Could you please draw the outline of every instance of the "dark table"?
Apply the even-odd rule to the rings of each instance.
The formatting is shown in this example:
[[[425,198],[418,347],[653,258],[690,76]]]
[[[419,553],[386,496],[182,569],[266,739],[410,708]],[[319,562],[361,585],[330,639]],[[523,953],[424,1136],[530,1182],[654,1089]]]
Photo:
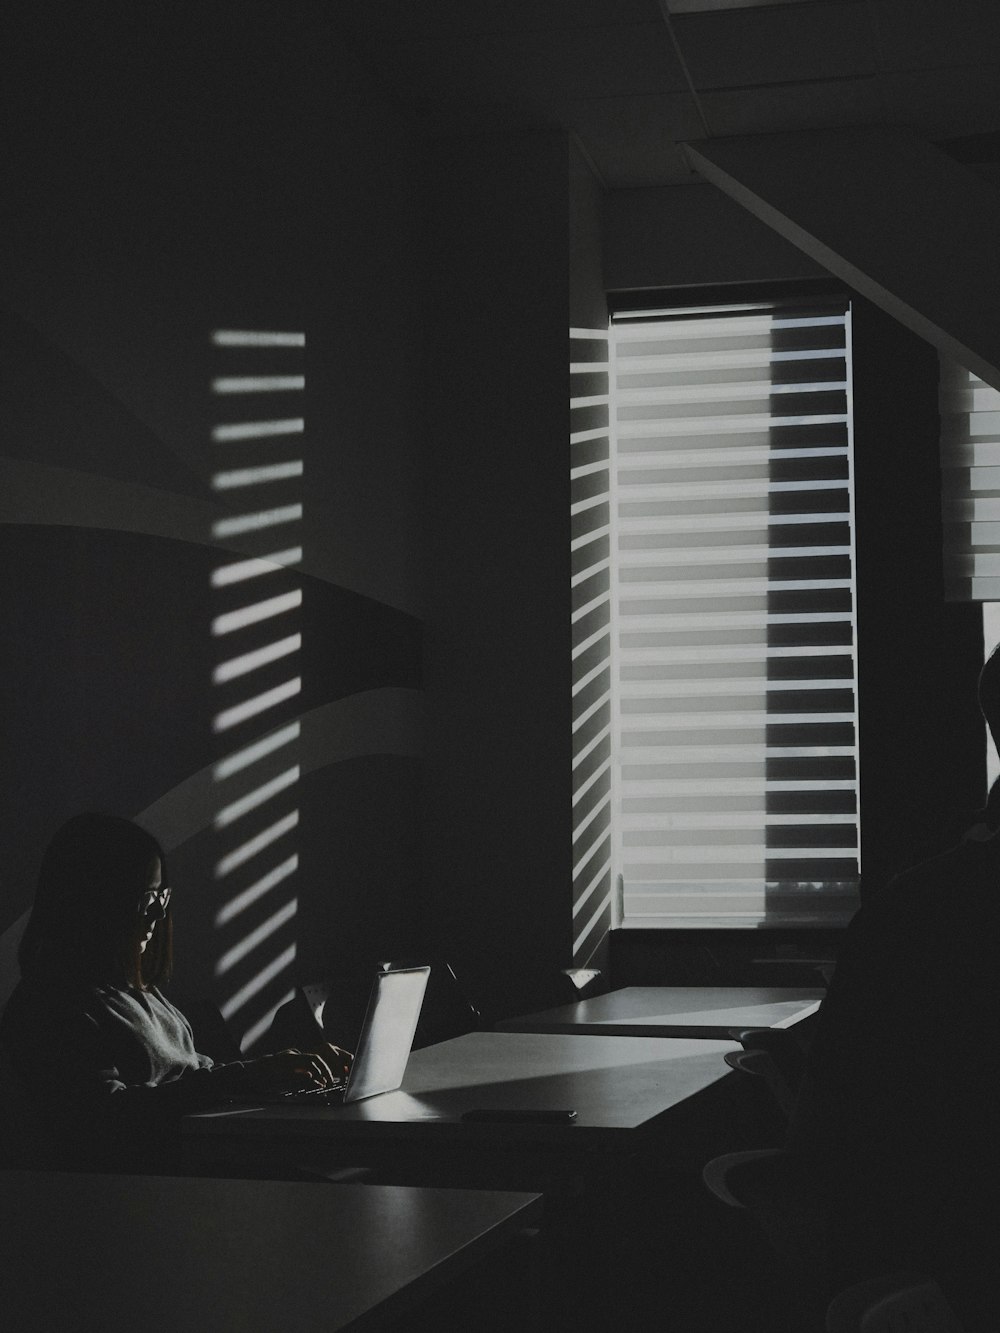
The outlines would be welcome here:
[[[628,987],[596,997],[499,1022],[496,1030],[510,1032],[643,1037],[652,1038],[680,1037],[717,1040],[726,1039],[734,1029],[757,1027],[789,1028],[816,1012],[825,993],[822,989],[798,988],[730,988]]]
[[[431,1293],[459,1277],[491,1251],[510,1244],[538,1219],[538,1195],[349,1184],[316,1184],[280,1181],[5,1171],[0,1174],[0,1322],[13,1333],[136,1333],[169,1333],[210,1329],[215,1333],[272,1333],[283,1328],[301,1333],[383,1328],[411,1318]],[[533,1326],[528,1290],[520,1283],[516,1327]]]

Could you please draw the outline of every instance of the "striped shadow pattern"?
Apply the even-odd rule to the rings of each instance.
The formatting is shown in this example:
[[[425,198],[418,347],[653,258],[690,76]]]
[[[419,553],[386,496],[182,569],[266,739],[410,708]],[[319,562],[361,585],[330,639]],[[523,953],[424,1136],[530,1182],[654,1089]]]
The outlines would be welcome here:
[[[942,513],[944,528],[945,599],[952,601],[1000,602],[1000,392],[942,353],[940,357],[939,403],[941,423]]]
[[[608,330],[570,329],[571,556],[573,833],[573,967],[585,967],[612,927],[611,833],[612,781],[611,550],[612,536],[610,400],[611,346]]]

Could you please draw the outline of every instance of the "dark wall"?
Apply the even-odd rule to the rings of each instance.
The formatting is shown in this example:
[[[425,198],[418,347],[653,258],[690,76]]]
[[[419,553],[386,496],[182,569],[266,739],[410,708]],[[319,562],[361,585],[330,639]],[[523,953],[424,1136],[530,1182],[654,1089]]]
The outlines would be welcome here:
[[[571,140],[568,145],[569,183],[569,281],[570,323],[572,327],[607,328],[608,320],[604,256],[605,243],[604,224],[605,194],[575,142]]]
[[[712,267],[703,189],[627,193],[604,202],[561,133],[418,144],[333,29],[293,8],[244,1],[170,11],[112,3],[98,28],[88,13],[15,5],[4,10],[3,200],[0,587],[3,618],[0,999],[46,838],[67,815],[97,805],[143,819],[166,842],[177,892],[178,991],[228,998],[292,943],[297,957],[238,1012],[241,1025],[278,1000],[292,980],[370,957],[432,951],[450,959],[488,1013],[543,1002],[572,949],[566,327],[604,318],[598,268],[610,286],[799,277],[802,267],[785,248],[719,214],[727,272]],[[214,716],[211,571],[226,557],[210,530],[227,506],[213,490],[210,330],[224,326],[306,330],[304,529],[301,696],[270,719],[301,718],[297,878],[220,929],[215,913],[245,882],[219,886]],[[979,653],[977,612],[941,604],[933,355],[873,311],[856,331],[865,878],[877,879],[945,841],[981,793],[981,733],[970,695]],[[295,917],[217,978],[218,960],[295,896]],[[427,684],[428,759],[422,776],[423,684]]]
[[[425,474],[427,755],[424,837],[429,929],[460,975],[471,976],[486,1013],[511,1012],[544,997],[570,959],[570,749],[569,520],[567,342],[569,311],[567,156],[565,135],[541,134],[490,140],[441,142],[428,153],[424,205],[428,224],[425,370],[428,432]]]
[[[299,12],[250,2],[174,9],[111,5],[100,14],[22,6],[6,12],[3,234],[0,585],[4,642],[0,913],[0,1000],[12,983],[11,958],[46,840],[61,821],[82,808],[108,808],[147,823],[167,845],[176,892],[177,994],[210,994],[223,1003],[294,944],[295,963],[258,989],[233,1017],[243,1031],[300,976],[324,975],[343,958],[409,952],[417,931],[421,651],[417,399],[414,150],[407,128],[382,102],[331,26],[306,24]],[[238,461],[208,439],[221,407],[206,391],[221,366],[208,337],[218,327],[305,331],[303,567],[284,578],[303,591],[300,698],[219,739],[211,727],[224,695],[211,684],[212,667],[231,647],[212,640],[210,573],[231,555],[212,536],[212,522],[248,501],[214,493],[212,472]],[[249,870],[222,884],[213,875],[225,840],[210,827],[219,805],[253,784],[249,774],[223,790],[211,781],[212,761],[271,726],[302,716],[296,791],[241,820],[231,840],[249,836],[294,805],[300,824],[274,851],[299,854],[299,872],[223,928],[214,922],[218,906],[249,882]],[[294,899],[293,917],[218,978],[218,958]],[[281,677],[264,671],[245,686],[265,688]],[[281,416],[283,404],[263,398],[260,411]]]
[[[979,605],[944,602],[937,390],[938,358],[935,349],[865,300],[853,300],[858,629],[863,889],[876,888],[888,877],[956,842],[985,798],[985,728],[976,699],[977,676],[983,660],[982,613]]]
[[[649,189],[608,191],[604,201],[604,271],[608,291],[658,290],[826,276],[821,267],[719,190],[696,177],[688,184]]]

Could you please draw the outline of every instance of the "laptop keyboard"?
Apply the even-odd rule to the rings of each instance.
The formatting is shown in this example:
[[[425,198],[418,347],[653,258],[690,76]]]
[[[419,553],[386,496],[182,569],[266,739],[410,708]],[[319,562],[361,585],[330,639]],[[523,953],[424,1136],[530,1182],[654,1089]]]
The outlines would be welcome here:
[[[342,1099],[347,1083],[346,1078],[339,1078],[324,1087],[317,1086],[301,1089],[290,1090],[281,1094],[282,1100],[295,1102],[308,1100],[321,1102],[325,1099]]]

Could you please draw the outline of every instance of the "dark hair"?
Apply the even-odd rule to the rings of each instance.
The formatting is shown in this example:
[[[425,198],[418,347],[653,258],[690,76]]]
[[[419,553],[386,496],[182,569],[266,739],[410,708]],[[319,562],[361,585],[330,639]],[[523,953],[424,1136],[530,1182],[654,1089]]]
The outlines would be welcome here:
[[[145,951],[140,950],[139,910],[153,860],[159,857],[164,884],[168,884],[166,860],[161,845],[152,835],[128,819],[104,813],[85,813],[72,818],[55,833],[43,857],[34,904],[18,951],[22,976],[37,980],[125,984],[144,988],[169,979],[172,963],[172,921],[169,904]]]

